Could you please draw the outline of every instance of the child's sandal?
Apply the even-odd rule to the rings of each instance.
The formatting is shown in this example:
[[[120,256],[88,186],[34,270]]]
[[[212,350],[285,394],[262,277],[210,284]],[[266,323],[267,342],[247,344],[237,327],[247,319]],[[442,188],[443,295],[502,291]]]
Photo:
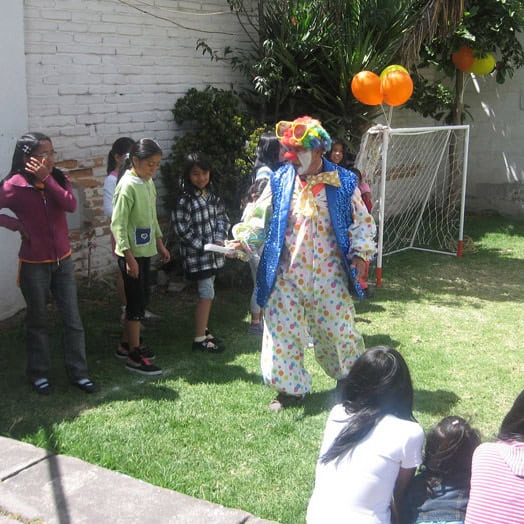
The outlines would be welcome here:
[[[87,393],[92,393],[96,391],[96,386],[94,382],[87,378],[83,378],[73,382],[73,385],[80,389],[81,390]]]
[[[214,336],[210,333],[209,329],[206,329],[205,333],[206,339],[207,341],[211,341],[218,345],[220,345],[222,344],[222,340]]]
[[[213,353],[220,353],[224,351],[225,347],[218,343],[216,339],[206,339],[200,342],[194,341],[192,345],[193,351],[197,351]]]
[[[45,378],[41,378],[34,380],[31,384],[32,390],[38,394],[40,395],[44,395],[46,396],[50,394],[50,385],[47,379]]]

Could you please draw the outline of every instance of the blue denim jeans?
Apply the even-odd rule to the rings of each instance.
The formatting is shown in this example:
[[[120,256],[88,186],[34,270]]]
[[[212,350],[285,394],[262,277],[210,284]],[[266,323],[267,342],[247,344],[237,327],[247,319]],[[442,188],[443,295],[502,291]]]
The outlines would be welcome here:
[[[64,331],[64,354],[65,366],[69,379],[73,381],[88,377],[87,365],[85,349],[85,335],[79,312],[77,300],[77,290],[73,263],[70,256],[57,263],[22,263],[20,271],[20,287],[27,306],[26,317],[26,336],[27,364],[26,371],[31,381],[43,377],[47,378],[51,363],[48,330],[48,316],[47,307],[49,292],[53,296],[62,318]]]

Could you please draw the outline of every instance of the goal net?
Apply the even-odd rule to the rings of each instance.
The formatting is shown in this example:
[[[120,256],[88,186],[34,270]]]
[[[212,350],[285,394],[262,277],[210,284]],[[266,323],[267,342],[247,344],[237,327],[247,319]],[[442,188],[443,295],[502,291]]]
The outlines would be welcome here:
[[[378,226],[378,248],[376,273],[377,287],[382,285],[382,257],[406,250],[414,249],[458,256],[462,256],[463,231],[469,133],[469,126],[447,126],[392,129],[386,126],[378,125],[369,129],[363,138],[354,164],[363,174],[370,187],[374,204],[373,214]]]

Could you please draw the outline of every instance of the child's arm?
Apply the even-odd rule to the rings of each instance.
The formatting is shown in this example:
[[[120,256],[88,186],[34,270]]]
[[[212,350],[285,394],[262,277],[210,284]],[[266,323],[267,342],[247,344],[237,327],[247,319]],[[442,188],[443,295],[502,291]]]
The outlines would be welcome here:
[[[170,261],[171,257],[170,253],[165,246],[161,237],[157,237],[156,242],[156,246],[159,253],[163,262],[166,263]]]
[[[369,191],[362,194],[362,199],[369,213],[371,213],[372,212],[373,204],[371,196],[371,191],[370,193]]]
[[[0,212],[0,226],[14,232],[19,232],[22,238],[29,238],[21,221],[16,217],[10,216]],[[6,208],[9,209],[9,199],[6,194],[5,186],[0,186],[0,209]]]
[[[406,490],[414,475],[416,468],[403,468],[401,467],[395,484],[393,500],[391,506],[391,520],[392,524],[401,524],[400,519],[401,511],[401,504]]]
[[[131,211],[131,204],[125,194],[117,189],[115,192],[113,203],[113,210],[110,229],[115,240],[115,253],[120,256],[125,256],[125,252],[131,250],[131,246],[128,237],[128,225],[129,215]]]
[[[105,217],[111,218],[113,206],[112,203],[117,182],[117,177],[112,175],[107,175],[104,181],[103,194],[103,209]]]
[[[177,202],[173,216],[173,222],[175,231],[183,244],[189,246],[198,251],[203,251],[204,243],[202,239],[194,233],[194,231],[190,209],[190,200],[186,197],[181,197]]]
[[[50,175],[44,179],[44,192],[47,197],[52,200],[60,207],[67,212],[73,213],[77,207],[77,201],[72,189],[71,183],[68,177],[66,175],[66,187],[64,188],[54,179],[52,175]]]

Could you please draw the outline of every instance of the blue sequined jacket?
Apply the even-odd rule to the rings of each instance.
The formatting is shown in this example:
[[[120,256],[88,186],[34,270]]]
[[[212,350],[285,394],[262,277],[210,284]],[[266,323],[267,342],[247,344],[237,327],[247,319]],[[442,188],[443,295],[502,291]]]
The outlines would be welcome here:
[[[260,306],[264,307],[275,284],[280,258],[282,253],[296,176],[295,167],[291,164],[286,164],[279,169],[271,179],[272,205],[272,216],[270,222],[265,245],[259,264],[257,276],[257,302]],[[338,245],[340,250],[345,268],[349,274],[351,256],[358,253],[353,253],[348,232],[353,222],[352,213],[352,197],[355,189],[358,185],[357,176],[349,171],[323,158],[323,171],[338,171],[341,186],[337,187],[326,184],[325,188],[329,211]],[[373,258],[367,254],[363,254],[362,258],[367,259]]]

